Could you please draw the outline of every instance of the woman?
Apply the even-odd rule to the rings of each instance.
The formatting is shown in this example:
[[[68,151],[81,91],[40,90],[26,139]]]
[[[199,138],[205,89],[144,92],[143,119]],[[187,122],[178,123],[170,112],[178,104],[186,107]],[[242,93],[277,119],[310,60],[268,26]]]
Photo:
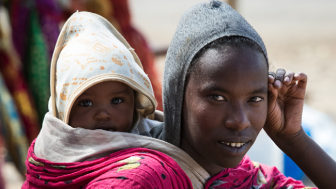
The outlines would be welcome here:
[[[147,135],[164,140],[184,150],[212,176],[206,184],[206,188],[270,188],[300,188],[304,187],[300,181],[296,181],[283,175],[275,168],[252,162],[245,154],[252,145],[261,129],[264,128],[273,141],[290,157],[295,161],[306,174],[318,187],[327,188],[335,185],[332,180],[336,175],[336,163],[312,140],[306,135],[301,126],[302,111],[307,81],[307,76],[302,73],[296,74],[279,69],[276,74],[272,73],[268,76],[268,61],[266,49],[261,38],[245,19],[229,6],[219,1],[212,1],[196,5],[187,11],[182,17],[168,51],[165,66],[163,89],[165,121],[164,125],[154,128]]]

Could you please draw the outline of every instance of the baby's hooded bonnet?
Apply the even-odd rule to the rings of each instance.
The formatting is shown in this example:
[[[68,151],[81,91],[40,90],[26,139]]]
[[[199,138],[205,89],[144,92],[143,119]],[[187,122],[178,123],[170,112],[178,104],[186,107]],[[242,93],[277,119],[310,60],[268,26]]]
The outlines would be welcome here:
[[[136,108],[141,115],[145,117],[154,113],[156,106],[156,102],[151,84],[148,77],[143,70],[140,60],[128,43],[106,19],[96,14],[85,12],[75,12],[67,21],[64,25],[59,36],[52,59],[51,68],[51,97],[49,103],[49,111],[56,117],[68,124],[71,109],[75,101],[84,91],[92,86],[105,81],[116,81],[121,82],[136,90],[135,103]]]
[[[150,133],[143,133],[144,135],[148,135],[166,141],[179,147],[181,139],[182,108],[185,86],[186,75],[192,60],[196,53],[209,43],[223,37],[236,36],[244,37],[250,39],[260,46],[267,60],[267,54],[266,49],[262,40],[258,34],[246,20],[237,12],[228,5],[222,2],[216,0],[195,5],[184,13],[178,25],[175,33],[168,50],[166,58],[164,72],[163,89],[164,123],[159,127],[154,127]]]

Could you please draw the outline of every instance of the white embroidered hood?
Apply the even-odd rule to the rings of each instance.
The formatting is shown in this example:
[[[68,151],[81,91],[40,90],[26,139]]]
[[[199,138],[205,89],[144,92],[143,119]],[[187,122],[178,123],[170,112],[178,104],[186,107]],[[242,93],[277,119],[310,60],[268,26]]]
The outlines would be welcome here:
[[[105,81],[118,81],[126,84],[136,91],[135,100],[136,108],[143,118],[153,114],[157,105],[150,80],[143,70],[140,60],[128,43],[106,19],[96,14],[85,12],[76,12],[67,20],[62,29],[57,42],[52,59],[51,66],[51,86],[51,97],[49,101],[49,111],[56,117],[68,124],[71,109],[75,101],[84,91],[92,86]]]

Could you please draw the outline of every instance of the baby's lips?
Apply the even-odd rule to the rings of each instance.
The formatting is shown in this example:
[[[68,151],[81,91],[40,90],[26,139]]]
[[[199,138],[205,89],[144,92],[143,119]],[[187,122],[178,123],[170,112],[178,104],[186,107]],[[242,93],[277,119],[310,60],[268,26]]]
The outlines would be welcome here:
[[[95,127],[96,129],[100,129],[108,131],[115,131],[115,129],[111,126],[104,125],[100,125]]]

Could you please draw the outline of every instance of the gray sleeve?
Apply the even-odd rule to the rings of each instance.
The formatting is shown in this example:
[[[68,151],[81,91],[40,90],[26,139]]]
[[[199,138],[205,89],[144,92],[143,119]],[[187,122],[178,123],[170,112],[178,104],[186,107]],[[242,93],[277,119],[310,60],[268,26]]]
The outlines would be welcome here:
[[[161,123],[155,126],[148,132],[146,131],[139,134],[145,136],[146,136],[162,140],[164,140],[165,136],[164,127],[164,123]]]

